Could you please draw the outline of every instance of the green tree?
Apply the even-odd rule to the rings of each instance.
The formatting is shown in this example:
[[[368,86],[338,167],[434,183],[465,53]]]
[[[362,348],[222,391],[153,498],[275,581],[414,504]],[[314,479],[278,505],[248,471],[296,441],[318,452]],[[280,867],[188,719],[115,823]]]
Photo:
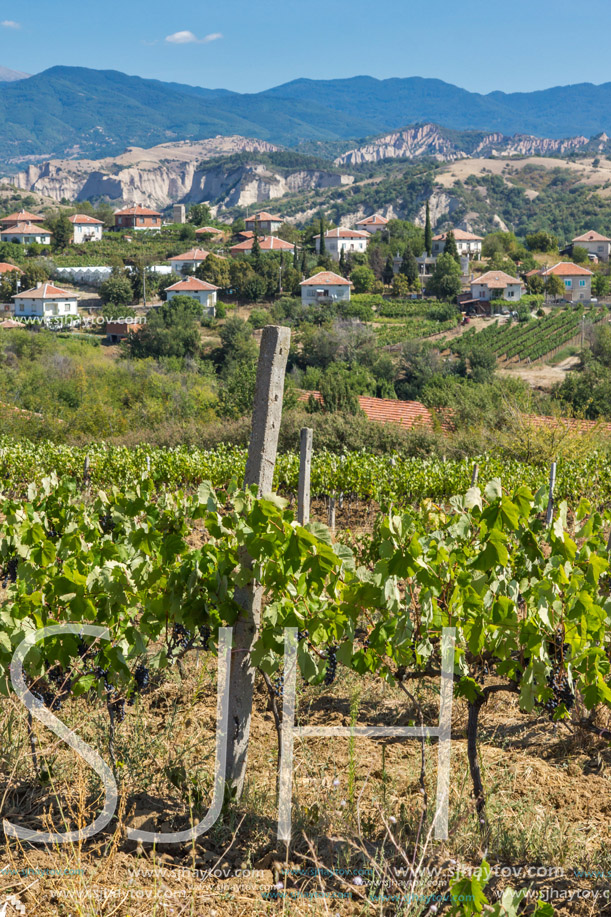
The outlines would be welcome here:
[[[204,203],[196,203],[190,207],[187,218],[189,222],[198,227],[210,224],[211,219],[211,212],[209,206]]]
[[[572,246],[572,262],[579,264],[584,264],[589,262],[588,250],[583,247],[579,246]]]
[[[320,240],[319,253],[323,258],[326,254],[326,243],[325,236],[324,221],[322,217],[320,219]]]
[[[446,240],[444,246],[444,253],[452,256],[456,262],[460,265],[460,258],[454,233],[451,229],[446,236]]]
[[[417,261],[410,246],[408,244],[405,249],[399,270],[399,273],[405,276],[410,286],[414,285],[419,278],[419,269]]]
[[[222,290],[227,290],[231,285],[230,262],[226,259],[220,258],[210,253],[203,263],[198,266],[195,272],[195,276],[218,287]]]
[[[544,287],[547,297],[554,299],[560,298],[564,295],[565,291],[564,283],[562,281],[556,274],[548,274],[544,281]]]
[[[261,249],[256,222],[255,227],[251,255],[251,261],[253,268],[256,272],[259,272],[261,268]]]
[[[194,224],[190,223],[187,223],[180,226],[178,233],[178,237],[180,241],[193,241],[197,238]]]
[[[339,273],[341,277],[346,277],[348,272],[348,267],[344,249],[342,248],[340,253],[340,257],[338,267]]]
[[[62,251],[70,245],[73,239],[73,226],[68,217],[65,213],[61,213],[57,218],[51,221],[53,237],[52,238],[54,250]]]
[[[410,287],[407,279],[403,274],[399,273],[392,279],[392,290],[393,296],[400,298],[405,297],[410,293]]]
[[[424,243],[427,256],[431,258],[432,252],[432,239],[433,241],[430,213],[430,207],[429,200],[427,200],[426,205],[425,230],[424,233]]]
[[[475,383],[488,383],[492,381],[496,367],[496,357],[493,351],[489,348],[481,346],[472,348],[468,356],[470,368],[470,376]]]
[[[394,261],[393,256],[389,254],[386,261],[383,272],[382,277],[383,282],[388,286],[392,284],[394,277]]]
[[[526,245],[530,251],[539,252],[558,252],[558,238],[550,232],[543,230],[535,232],[526,235],[525,239]]]
[[[49,273],[46,267],[39,262],[28,260],[24,266],[21,287],[22,291],[34,288],[37,284],[45,282],[49,280]]]
[[[350,278],[354,285],[354,293],[366,293],[371,291],[374,283],[375,283],[375,275],[371,268],[363,265],[355,268],[352,272]]]
[[[158,308],[152,309],[148,316],[146,325],[138,332],[129,335],[123,345],[129,356],[133,358],[143,358],[152,357],[156,359],[176,357],[180,359],[197,357],[201,350],[200,321],[203,308],[197,300],[186,296],[178,296]]]
[[[134,301],[134,294],[131,282],[125,274],[114,274],[101,284],[99,292],[100,298],[103,303],[112,303],[118,305],[128,305]]]
[[[526,283],[529,294],[542,294],[545,289],[545,282],[542,276],[537,273],[526,278]]]
[[[322,375],[320,379],[320,389],[325,409],[331,412],[336,412],[340,411],[352,414],[361,414],[358,392],[354,388],[352,375],[346,362],[339,362],[331,365]]]
[[[428,283],[427,290],[432,292],[437,298],[448,301],[455,299],[462,289],[462,280],[461,269],[455,260],[452,255],[444,252],[437,259],[436,265],[432,276]]]
[[[599,272],[594,274],[592,281],[592,292],[596,297],[601,298],[607,296],[609,292],[609,277]]]

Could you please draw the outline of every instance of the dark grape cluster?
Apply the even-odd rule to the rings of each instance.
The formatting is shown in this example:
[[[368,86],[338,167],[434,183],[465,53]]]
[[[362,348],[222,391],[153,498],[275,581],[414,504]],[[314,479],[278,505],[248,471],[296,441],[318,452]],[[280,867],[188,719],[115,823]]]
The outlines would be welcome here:
[[[109,708],[119,724],[124,721],[125,717],[125,698],[117,698],[109,701]]]
[[[284,683],[284,676],[281,672],[274,680],[272,684],[273,690],[275,695],[279,697],[283,697]]]
[[[192,641],[192,635],[190,631],[181,624],[179,622],[178,624],[174,624],[172,633],[171,644],[174,648],[179,648],[184,650],[188,649]]]
[[[337,647],[333,645],[327,649],[327,659],[328,659],[326,671],[324,679],[324,684],[328,686],[332,685],[335,680],[337,663]]]
[[[298,630],[297,635],[297,639],[300,643],[301,642],[309,638],[309,632],[306,628],[305,630]]]
[[[3,588],[7,588],[8,583],[15,583],[17,579],[17,574],[19,559],[16,555],[9,558],[4,565],[4,569]]]
[[[99,518],[100,526],[103,534],[112,534],[115,528],[115,524],[113,520],[110,512],[109,512]]]
[[[203,625],[199,626],[199,631],[201,643],[201,648],[205,651],[209,651],[209,644],[211,633],[210,627]]]
[[[566,671],[560,667],[556,667],[547,675],[547,683],[554,695],[548,700],[543,703],[544,710],[552,716],[558,708],[563,704],[568,712],[574,706],[575,696],[570,686]]]
[[[58,540],[60,536],[59,532],[56,528],[52,527],[46,533],[48,539],[54,541]]]
[[[134,679],[137,691],[138,692],[143,692],[149,687],[150,681],[149,669],[143,664],[139,664],[134,671]]]

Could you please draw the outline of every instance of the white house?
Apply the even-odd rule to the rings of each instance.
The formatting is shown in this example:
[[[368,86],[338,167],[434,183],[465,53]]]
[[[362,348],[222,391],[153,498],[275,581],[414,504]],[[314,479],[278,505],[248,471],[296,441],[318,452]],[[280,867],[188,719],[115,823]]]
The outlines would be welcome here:
[[[312,304],[316,302],[341,300],[342,301],[350,301],[352,282],[330,271],[322,271],[300,283],[302,300],[303,304]]]
[[[17,318],[35,317],[45,321],[52,319],[59,319],[78,316],[78,299],[76,295],[57,287],[50,283],[43,283],[34,288],[17,294],[13,297],[14,313]]]
[[[103,222],[85,214],[75,214],[69,217],[69,220],[73,226],[73,242],[76,244],[92,241],[102,241]]]
[[[214,317],[216,313],[217,292],[219,288],[211,284],[194,277],[190,277],[180,281],[166,289],[166,296],[168,301],[179,295],[183,295],[195,299],[202,305],[206,307],[210,316]]]
[[[262,211],[250,217],[245,217],[245,227],[247,231],[256,231],[260,234],[267,235],[272,235],[280,229],[284,221],[280,216],[276,216],[264,211]]]
[[[481,257],[483,238],[472,233],[459,229],[454,229],[453,232],[459,255],[477,259]],[[449,231],[437,235],[433,237],[432,250],[432,255],[436,258],[439,254],[443,253]]]
[[[370,239],[370,233],[341,228],[336,228],[325,233],[325,250],[328,255],[335,260],[339,262],[342,250],[345,254],[354,253],[365,253]],[[315,237],[316,251],[320,254],[320,234]]]
[[[572,239],[572,246],[578,246],[586,249],[588,253],[597,257],[599,261],[603,261],[607,262],[610,260],[611,246],[611,240],[595,231],[591,231]]]
[[[196,270],[200,265],[204,263],[207,257],[211,254],[209,251],[199,248],[193,248],[193,249],[169,259],[171,265],[173,270],[179,273],[183,273]]]
[[[473,300],[489,301],[493,299],[502,299],[515,302],[520,300],[523,290],[522,282],[517,278],[513,277],[502,271],[490,271],[471,281],[471,295]]]
[[[360,231],[365,231],[372,234],[385,229],[389,221],[379,214],[375,214],[358,221],[355,225],[356,229]]]
[[[14,242],[22,244],[30,244],[34,243],[43,244],[50,244],[52,233],[48,230],[38,225],[27,222],[25,223],[18,223],[3,229],[0,233],[0,238],[5,242]]]

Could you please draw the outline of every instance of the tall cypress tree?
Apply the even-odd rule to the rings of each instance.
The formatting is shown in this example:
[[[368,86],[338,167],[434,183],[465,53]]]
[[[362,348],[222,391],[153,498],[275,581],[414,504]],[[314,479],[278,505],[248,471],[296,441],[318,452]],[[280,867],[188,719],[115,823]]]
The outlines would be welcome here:
[[[297,244],[295,244],[294,247],[293,263],[293,267],[296,271],[299,270],[299,258]]]
[[[444,247],[444,253],[450,254],[460,266],[460,258],[455,237],[453,231],[449,231],[446,236],[446,239]]]
[[[304,248],[302,253],[301,266],[301,272],[304,278],[306,277],[307,271],[307,257],[305,248]]]
[[[393,256],[389,254],[382,274],[382,279],[385,285],[391,285],[393,281],[394,277],[394,263]]]
[[[426,201],[426,214],[424,235],[426,255],[431,258],[432,252],[432,239],[433,241],[430,214],[430,209],[429,200]]]
[[[348,268],[346,260],[345,253],[343,247],[340,253],[339,266],[339,270],[340,276],[345,277],[347,276],[347,272]]]
[[[321,216],[320,223],[320,255],[325,257],[326,253],[326,244],[325,237],[324,222]]]
[[[254,269],[258,272],[261,266],[261,248],[259,240],[255,221],[255,227],[253,239],[252,250],[252,262]]]
[[[399,272],[406,277],[410,285],[414,284],[418,278],[419,274],[418,264],[410,246],[407,245],[404,252]]]

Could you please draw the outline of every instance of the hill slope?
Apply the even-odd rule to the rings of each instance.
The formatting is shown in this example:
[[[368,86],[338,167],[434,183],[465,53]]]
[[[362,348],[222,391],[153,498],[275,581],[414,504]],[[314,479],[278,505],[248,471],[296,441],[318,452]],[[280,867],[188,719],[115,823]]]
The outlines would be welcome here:
[[[38,75],[10,82],[0,82],[0,161],[19,163],[57,157],[114,155],[130,145],[146,146],[178,140],[203,139],[221,134],[249,136],[278,144],[293,145],[308,140],[327,141],[365,137],[400,128],[405,124],[432,121],[455,130],[471,129],[508,134],[527,133],[556,139],[579,134],[590,136],[611,130],[611,82],[600,86],[582,84],[528,93],[478,95],[439,80],[417,78],[379,80],[365,76],[329,81],[298,80],[252,95],[144,79],[112,71],[95,71],[84,68],[54,67]]]

